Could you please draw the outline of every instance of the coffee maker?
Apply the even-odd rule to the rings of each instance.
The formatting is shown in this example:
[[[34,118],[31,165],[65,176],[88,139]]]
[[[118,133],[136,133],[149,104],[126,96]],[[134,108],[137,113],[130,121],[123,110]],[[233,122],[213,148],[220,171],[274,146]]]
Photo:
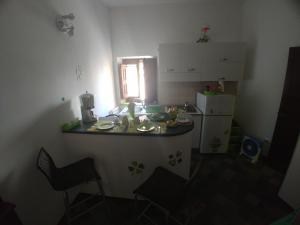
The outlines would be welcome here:
[[[89,123],[94,122],[97,120],[92,110],[94,107],[94,97],[93,95],[86,92],[86,93],[79,96],[81,105],[82,121],[84,123]]]

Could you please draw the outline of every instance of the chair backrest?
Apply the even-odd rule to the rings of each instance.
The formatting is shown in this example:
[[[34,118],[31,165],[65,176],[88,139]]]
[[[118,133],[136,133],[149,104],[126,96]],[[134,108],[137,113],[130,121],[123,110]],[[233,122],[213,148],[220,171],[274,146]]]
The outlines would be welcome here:
[[[55,174],[57,170],[57,168],[52,158],[46,151],[44,148],[41,148],[37,158],[37,167],[47,178],[51,185],[53,184]]]

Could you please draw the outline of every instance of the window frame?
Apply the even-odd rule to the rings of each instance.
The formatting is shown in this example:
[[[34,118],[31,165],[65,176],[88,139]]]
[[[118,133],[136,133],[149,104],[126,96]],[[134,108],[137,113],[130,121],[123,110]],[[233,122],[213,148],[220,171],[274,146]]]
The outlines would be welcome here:
[[[120,95],[121,99],[134,98],[140,99],[140,74],[139,69],[140,71],[139,64],[140,60],[143,60],[141,59],[122,59],[122,61],[123,62],[119,63],[119,87]],[[139,83],[138,90],[138,96],[128,96],[126,80],[126,69],[122,69],[128,65],[136,65],[138,77],[138,85]],[[125,75],[125,80],[124,78]],[[124,90],[125,89],[127,90]]]

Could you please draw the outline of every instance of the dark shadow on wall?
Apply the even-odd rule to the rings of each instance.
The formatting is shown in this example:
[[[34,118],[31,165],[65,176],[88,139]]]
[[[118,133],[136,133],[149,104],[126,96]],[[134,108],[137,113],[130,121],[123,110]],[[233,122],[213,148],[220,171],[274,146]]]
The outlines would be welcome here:
[[[61,217],[63,212],[63,208],[58,209],[63,206],[62,196],[53,190],[46,179],[36,168],[36,160],[40,147],[43,146],[50,152],[56,162],[60,165],[65,161],[66,156],[63,151],[62,133],[60,127],[62,123],[74,119],[74,116],[72,111],[70,102],[66,102],[56,107],[49,109],[38,118],[28,127],[22,130],[16,130],[15,136],[1,151],[1,156],[0,160],[1,166],[4,170],[1,175],[0,186],[0,195],[6,200],[17,204],[17,211],[24,224],[47,225],[54,222],[53,219]]]
[[[46,21],[47,22],[52,22],[50,23],[54,25],[55,19],[58,14],[59,16],[59,14],[58,10],[56,10],[52,2],[54,1],[44,0],[25,0],[27,1],[21,0],[14,0],[16,1],[32,14],[36,16],[40,19],[42,19]]]
[[[2,8],[5,4],[9,4],[7,3],[11,0],[0,0],[0,5]]]
[[[244,71],[244,80],[249,80],[253,79],[254,73],[255,64],[255,60],[257,56],[256,54],[257,50],[257,43],[255,39],[247,41],[246,46],[245,66]]]
[[[291,2],[295,4],[296,7],[299,7],[299,11],[300,9],[300,1],[298,0],[290,0]]]
[[[7,10],[6,9],[6,8],[10,2],[10,0],[0,0],[0,12]]]

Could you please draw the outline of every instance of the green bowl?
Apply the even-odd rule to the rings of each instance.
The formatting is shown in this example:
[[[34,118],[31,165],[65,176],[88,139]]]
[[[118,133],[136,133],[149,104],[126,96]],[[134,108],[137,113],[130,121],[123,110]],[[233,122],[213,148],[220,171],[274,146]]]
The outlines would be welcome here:
[[[146,106],[146,112],[149,113],[158,113],[162,111],[162,109],[160,105],[150,105]]]
[[[170,120],[170,115],[167,113],[153,113],[155,114],[148,115],[148,117],[151,121],[156,122],[165,122],[169,120]]]

